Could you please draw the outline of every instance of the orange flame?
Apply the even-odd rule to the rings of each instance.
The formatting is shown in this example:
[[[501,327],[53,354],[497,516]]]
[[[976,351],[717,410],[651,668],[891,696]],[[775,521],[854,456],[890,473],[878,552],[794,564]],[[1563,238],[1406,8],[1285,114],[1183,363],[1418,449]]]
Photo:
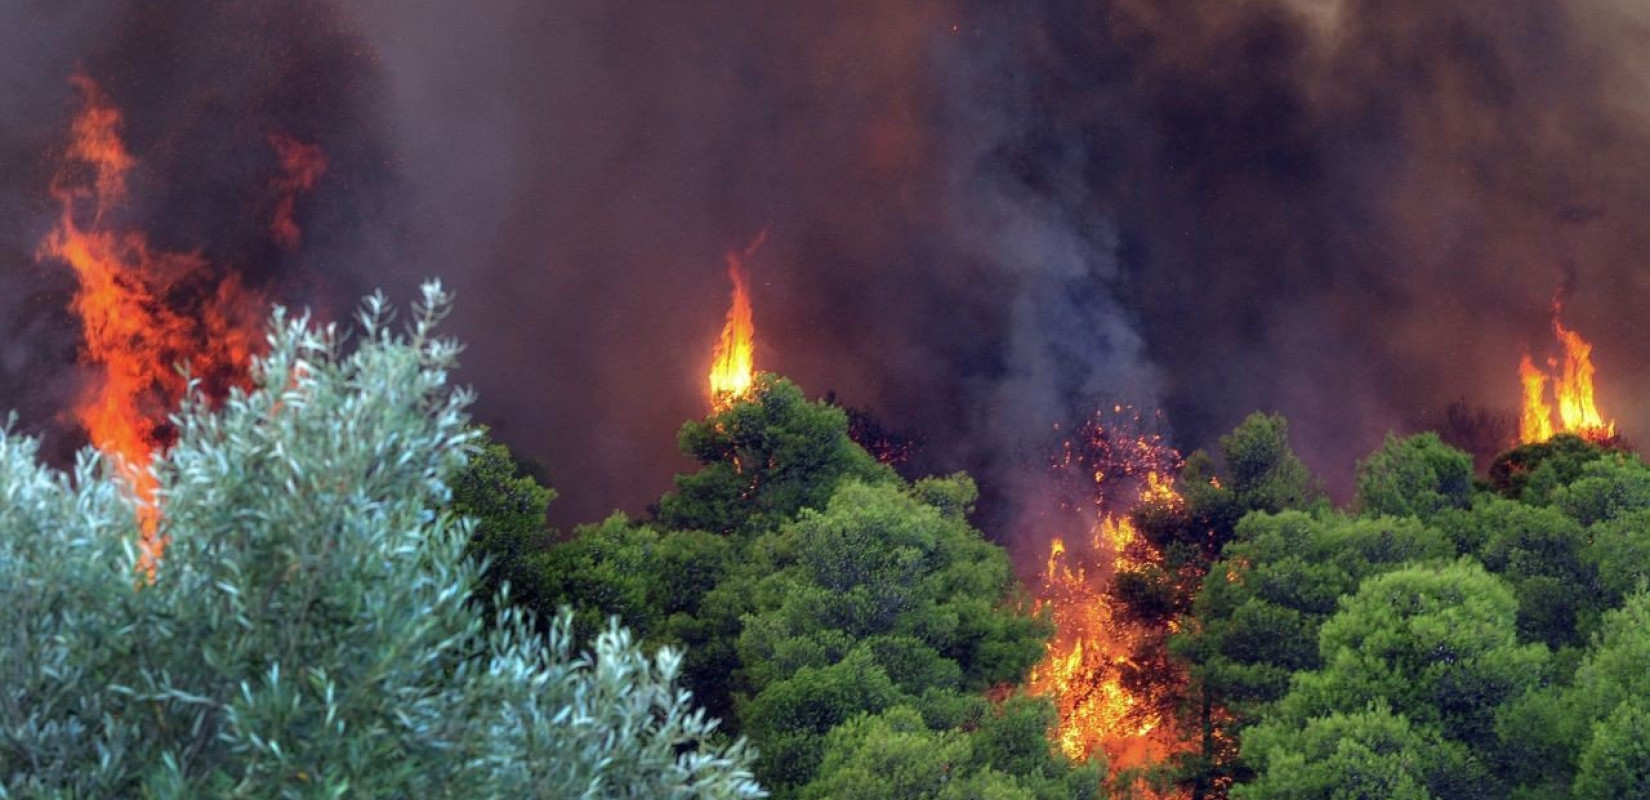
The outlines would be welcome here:
[[[1105,587],[1116,570],[1137,567],[1144,558],[1153,558],[1128,518],[1105,513],[1092,528],[1086,543],[1090,557],[1111,563],[1097,575],[1078,562],[1063,538],[1055,538],[1051,545],[1039,603],[1051,609],[1056,630],[1042,662],[1033,669],[1027,682],[1031,693],[1053,697],[1059,716],[1056,743],[1068,757],[1082,761],[1103,750],[1113,771],[1141,766],[1168,755],[1170,742],[1159,741],[1151,735],[1165,722],[1158,710],[1149,707],[1124,684],[1122,671],[1132,664],[1131,655],[1139,632],[1118,617]]]
[[[1553,323],[1555,334],[1563,346],[1564,358],[1562,369],[1554,382],[1560,420],[1565,430],[1600,438],[1608,438],[1614,435],[1614,423],[1605,421],[1596,406],[1594,384],[1595,369],[1591,360],[1592,346],[1579,334],[1564,327],[1555,312]]]
[[[1552,410],[1546,399],[1547,375],[1535,366],[1530,356],[1526,354],[1522,357],[1519,367],[1520,382],[1523,388],[1523,407],[1520,419],[1520,434],[1522,442],[1531,443],[1546,441],[1553,436]]]
[[[1591,361],[1592,345],[1577,332],[1565,327],[1560,319],[1561,305],[1555,301],[1553,309],[1553,331],[1563,351],[1563,360],[1549,359],[1549,373],[1537,368],[1528,354],[1522,358],[1519,370],[1524,399],[1520,422],[1520,438],[1523,443],[1544,442],[1560,431],[1596,440],[1612,439],[1616,433],[1614,421],[1607,421],[1597,408],[1595,397],[1595,368]],[[1552,406],[1548,403],[1546,387],[1550,382],[1557,409],[1556,426]]]
[[[1113,773],[1154,763],[1183,748],[1173,724],[1150,699],[1140,696],[1124,678],[1139,666],[1133,660],[1138,647],[1153,633],[1122,616],[1107,588],[1118,571],[1135,570],[1162,558],[1138,533],[1128,512],[1138,502],[1182,504],[1170,476],[1179,464],[1179,456],[1156,437],[1104,429],[1092,423],[1082,431],[1088,441],[1067,442],[1058,469],[1081,478],[1091,496],[1084,502],[1094,507],[1086,537],[1076,540],[1056,536],[1051,541],[1038,593],[1038,606],[1050,610],[1056,630],[1041,661],[1032,671],[1027,684],[1032,693],[1052,697],[1059,715],[1054,743],[1070,758],[1081,761],[1103,751]]]
[[[157,537],[158,512],[153,505],[156,481],[148,466],[156,450],[170,445],[173,435],[165,419],[189,389],[186,377],[174,367],[185,365],[210,388],[242,379],[262,306],[231,276],[217,280],[200,254],[167,252],[153,248],[140,230],[116,230],[107,219],[126,196],[128,174],[137,165],[120,136],[121,113],[93,80],[79,74],[70,80],[81,96],[82,109],[74,121],[65,163],[54,179],[51,192],[62,208],[58,223],[42,242],[36,257],[63,262],[74,271],[79,285],[70,307],[81,318],[85,340],[81,353],[82,362],[100,367],[101,379],[84,393],[74,412],[94,445],[111,457],[135,496],[143,501],[141,554],[145,572],[151,572],[166,542]]]
[[[709,375],[709,394],[713,411],[724,410],[736,401],[747,397],[754,383],[754,345],[755,329],[747,282],[743,270],[743,261],[755,253],[766,240],[767,232],[763,231],[744,251],[727,255],[728,274],[733,286],[731,302],[724,327],[714,348],[712,365]]]

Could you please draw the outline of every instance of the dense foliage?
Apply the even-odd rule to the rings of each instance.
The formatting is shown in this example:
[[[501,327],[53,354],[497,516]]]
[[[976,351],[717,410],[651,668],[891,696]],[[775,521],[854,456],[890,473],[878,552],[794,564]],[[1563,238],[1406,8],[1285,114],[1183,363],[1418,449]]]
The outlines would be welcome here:
[[[1649,650],[1633,651],[1646,628],[1628,623],[1650,603],[1645,584],[1650,572],[1650,469],[1633,453],[1568,436],[1514,450],[1496,460],[1487,481],[1474,485],[1470,458],[1429,434],[1390,439],[1358,468],[1357,495],[1349,511],[1337,511],[1300,490],[1303,472],[1264,466],[1292,462],[1280,427],[1256,416],[1223,442],[1225,472],[1202,453],[1187,459],[1184,506],[1140,510],[1141,524],[1165,547],[1177,581],[1146,603],[1138,591],[1119,598],[1150,613],[1173,608],[1168,646],[1189,678],[1171,707],[1203,741],[1178,760],[1178,773],[1191,797],[1230,795],[1251,799],[1336,797],[1485,798],[1642,797],[1650,790],[1641,738]],[[1284,476],[1285,487],[1237,497],[1243,463],[1248,472]]]
[[[1430,434],[1390,438],[1358,467],[1356,495],[1345,510],[1334,509],[1290,447],[1284,419],[1257,413],[1220,441],[1218,451],[1188,456],[1174,497],[1156,496],[1135,511],[1135,523],[1157,557],[1117,573],[1109,591],[1122,616],[1159,632],[1140,641],[1125,681],[1175,719],[1188,744],[1166,766],[1191,798],[1580,798],[1650,796],[1645,740],[1650,656],[1650,470],[1630,452],[1569,437],[1516,449],[1494,460],[1486,480],[1474,481],[1472,458]],[[1059,798],[1096,796],[1100,763],[1074,769],[1046,741],[1054,721],[1048,703],[1013,689],[1039,655],[1046,627],[1027,611],[1000,551],[967,524],[975,489],[963,475],[906,482],[854,445],[841,410],[806,400],[790,383],[766,377],[751,399],[684,427],[680,443],[703,467],[679,479],[651,521],[616,516],[535,552],[492,548],[536,607],[573,603],[582,629],[593,630],[611,613],[655,643],[687,647],[686,679],[711,710],[760,747],[757,774],[781,798]]]
[[[278,317],[252,387],[215,408],[195,399],[178,413],[179,443],[153,465],[161,487],[157,532],[170,543],[153,576],[141,573],[131,543],[146,522],[111,466],[86,453],[71,476],[41,466],[36,442],[0,430],[0,797],[614,797],[995,800],[1099,798],[1104,763],[1073,764],[1050,743],[1054,708],[1020,687],[1051,631],[1015,581],[1005,552],[970,524],[977,488],[965,474],[906,480],[856,443],[854,420],[781,379],[762,375],[750,396],[681,429],[680,447],[700,463],[643,520],[618,515],[558,537],[544,525],[553,494],[465,418],[468,396],[447,386],[457,347],[431,333],[446,300],[433,286],[406,334],[394,335],[382,300],[369,302],[355,347],[346,354],[337,334]],[[1187,457],[1175,496],[1154,493],[1133,519],[1152,558],[1131,560],[1108,587],[1120,618],[1146,627],[1124,677],[1185,739],[1164,769],[1188,797],[1584,800],[1650,795],[1650,468],[1620,445],[1565,436],[1503,453],[1475,480],[1472,459],[1431,434],[1389,438],[1359,466],[1354,498],[1335,509],[1291,449],[1284,419],[1256,413],[1207,452]]]
[[[759,797],[743,746],[714,743],[715,726],[674,683],[682,663],[675,650],[648,657],[620,627],[605,627],[588,653],[576,652],[571,617],[551,609],[541,636],[513,609],[486,626],[472,598],[478,569],[464,556],[469,527],[447,511],[450,477],[463,468],[472,435],[465,425],[466,395],[447,386],[457,346],[432,334],[447,299],[432,285],[406,335],[395,335],[383,300],[369,301],[352,353],[343,354],[339,334],[276,316],[268,356],[256,363],[251,391],[235,393],[216,411],[195,399],[178,412],[179,441],[154,467],[162,497],[158,532],[170,542],[152,577],[141,574],[131,545],[142,522],[108,465],[85,453],[71,476],[41,466],[36,442],[0,430],[0,798],[390,798]],[[543,497],[528,490],[514,511]]]
[[[528,582],[534,603],[576,605],[583,627],[613,614],[654,643],[686,646],[687,684],[730,729],[748,736],[758,750],[757,775],[777,797],[1082,798],[1099,792],[1099,765],[1077,770],[1048,746],[1053,711],[1045,700],[1019,697],[993,703],[987,691],[1016,685],[1041,656],[1048,628],[1017,590],[1006,554],[967,522],[977,496],[973,482],[962,475],[907,482],[853,443],[848,416],[837,406],[809,400],[791,383],[764,375],[750,398],[682,429],[681,448],[703,465],[660,501],[656,518],[647,522],[616,516],[503,568]]]

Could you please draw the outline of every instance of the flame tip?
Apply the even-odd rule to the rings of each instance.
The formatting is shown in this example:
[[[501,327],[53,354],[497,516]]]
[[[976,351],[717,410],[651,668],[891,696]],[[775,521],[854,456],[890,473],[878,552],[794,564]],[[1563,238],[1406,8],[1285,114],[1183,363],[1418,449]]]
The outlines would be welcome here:
[[[723,329],[713,349],[712,365],[708,378],[710,402],[713,413],[724,410],[739,400],[748,397],[755,385],[754,344],[755,335],[754,318],[747,279],[744,272],[743,262],[765,243],[768,233],[765,228],[744,250],[727,254],[728,274],[732,287],[730,304]]]

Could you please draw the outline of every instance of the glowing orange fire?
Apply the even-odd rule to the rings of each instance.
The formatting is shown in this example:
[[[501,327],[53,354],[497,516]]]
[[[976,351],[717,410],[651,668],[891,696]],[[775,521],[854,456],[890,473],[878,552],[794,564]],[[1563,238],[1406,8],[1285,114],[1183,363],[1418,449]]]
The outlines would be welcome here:
[[[1615,423],[1604,418],[1597,408],[1595,397],[1595,368],[1591,361],[1592,345],[1578,333],[1564,326],[1560,318],[1561,307],[1556,301],[1553,310],[1553,330],[1563,352],[1562,362],[1557,358],[1548,359],[1548,371],[1539,370],[1527,353],[1521,361],[1519,370],[1524,399],[1520,420],[1520,438],[1523,443],[1542,443],[1561,431],[1596,440],[1611,439],[1615,434]],[[1558,417],[1555,423],[1553,406],[1548,402],[1546,388],[1550,383]]]
[[[1138,537],[1129,519],[1105,514],[1093,528],[1086,543],[1090,555],[1111,554],[1112,568],[1090,571],[1067,546],[1063,538],[1055,538],[1051,544],[1040,602],[1050,607],[1057,630],[1043,661],[1030,673],[1030,691],[1054,697],[1059,713],[1057,744],[1071,758],[1082,761],[1103,748],[1114,770],[1137,766],[1160,754],[1149,736],[1162,722],[1156,710],[1147,708],[1123,685],[1120,669],[1129,665],[1134,637],[1116,617],[1104,587],[1116,568],[1123,566]]]
[[[188,391],[187,378],[176,368],[183,364],[209,387],[237,381],[244,375],[262,306],[235,278],[211,275],[207,261],[197,254],[169,252],[152,247],[142,231],[118,228],[111,218],[126,196],[128,175],[137,163],[120,137],[121,113],[91,79],[78,75],[70,80],[82,99],[65,160],[52,185],[52,194],[62,207],[58,222],[42,243],[36,257],[66,263],[75,273],[79,286],[70,306],[83,322],[82,362],[99,368],[99,379],[85,391],[74,412],[94,445],[111,457],[133,493],[145,503],[141,548],[145,570],[151,570],[165,544],[156,534],[157,511],[152,505],[155,480],[148,467],[155,451],[171,443],[167,414]]]
[[[1160,761],[1180,748],[1180,739],[1159,708],[1132,691],[1123,678],[1133,666],[1133,655],[1148,631],[1121,617],[1106,589],[1118,571],[1136,569],[1161,557],[1138,534],[1128,512],[1139,502],[1180,503],[1169,476],[1179,463],[1178,455],[1155,437],[1124,434],[1090,425],[1083,431],[1087,441],[1068,442],[1059,469],[1081,474],[1090,485],[1092,510],[1089,531],[1081,538],[1056,537],[1051,541],[1037,604],[1050,610],[1056,629],[1044,658],[1029,676],[1030,692],[1052,697],[1059,713],[1056,743],[1067,756],[1080,761],[1104,751],[1113,773]]]
[[[748,395],[754,382],[754,348],[755,328],[747,281],[743,269],[743,261],[755,253],[766,240],[767,232],[763,231],[744,251],[727,254],[728,274],[733,286],[731,302],[724,327],[714,349],[712,366],[709,375],[709,394],[713,411],[720,411]]]
[[[1523,404],[1520,419],[1520,437],[1523,442],[1530,443],[1545,441],[1553,436],[1552,410],[1546,399],[1547,374],[1535,366],[1530,356],[1526,354],[1522,357],[1519,367],[1520,380],[1523,390]]]

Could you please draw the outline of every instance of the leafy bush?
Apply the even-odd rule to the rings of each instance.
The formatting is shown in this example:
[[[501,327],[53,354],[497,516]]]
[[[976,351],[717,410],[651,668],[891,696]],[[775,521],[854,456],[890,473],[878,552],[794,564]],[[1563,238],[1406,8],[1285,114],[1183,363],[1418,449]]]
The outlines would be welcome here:
[[[465,424],[469,395],[448,386],[458,346],[433,334],[449,300],[432,284],[405,334],[392,333],[390,309],[380,296],[365,304],[355,350],[346,354],[336,328],[320,330],[276,312],[268,356],[255,362],[250,391],[237,391],[216,411],[197,397],[177,412],[179,442],[153,465],[159,484],[159,534],[170,542],[151,579],[137,570],[138,507],[117,484],[117,471],[91,453],[82,454],[71,477],[40,465],[37,442],[0,430],[0,797],[486,798],[491,797],[760,797],[744,746],[712,743],[716,723],[690,708],[690,696],[673,685],[681,658],[669,649],[650,659],[616,626],[598,637],[592,654],[576,655],[566,612],[540,637],[518,611],[504,611],[490,628],[470,599],[478,569],[463,557],[470,525],[437,510],[451,499],[446,478],[463,465],[473,435]]]

